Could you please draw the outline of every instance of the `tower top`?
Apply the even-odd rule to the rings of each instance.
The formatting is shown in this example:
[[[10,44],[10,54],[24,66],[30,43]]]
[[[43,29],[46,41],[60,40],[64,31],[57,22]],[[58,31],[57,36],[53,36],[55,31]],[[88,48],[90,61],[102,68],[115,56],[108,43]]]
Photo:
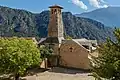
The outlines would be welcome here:
[[[58,5],[54,5],[49,7],[50,8],[58,8],[62,9],[64,8]]]

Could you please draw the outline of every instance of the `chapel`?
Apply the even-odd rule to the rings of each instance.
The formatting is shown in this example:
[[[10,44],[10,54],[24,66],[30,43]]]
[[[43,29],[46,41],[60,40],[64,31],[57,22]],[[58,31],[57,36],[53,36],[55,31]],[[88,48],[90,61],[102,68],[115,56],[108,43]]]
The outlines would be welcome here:
[[[54,66],[60,66],[73,68],[88,69],[90,68],[90,62],[91,56],[94,52],[96,49],[97,45],[98,45],[96,40],[89,40],[84,38],[78,39],[72,39],[68,40],[64,38],[64,27],[62,17],[62,11],[63,7],[56,5],[54,5],[49,7],[50,9],[50,13],[48,29],[48,34],[46,38],[41,38],[40,42],[39,40],[39,45],[46,45],[52,48],[53,50],[53,54],[58,56],[60,57],[58,57],[51,62],[52,64],[53,62]]]

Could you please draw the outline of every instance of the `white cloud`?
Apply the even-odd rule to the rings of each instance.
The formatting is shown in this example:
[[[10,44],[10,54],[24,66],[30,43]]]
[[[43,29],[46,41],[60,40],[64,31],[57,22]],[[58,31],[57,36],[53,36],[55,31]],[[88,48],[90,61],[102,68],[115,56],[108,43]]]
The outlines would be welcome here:
[[[88,8],[82,1],[78,0],[72,0],[72,3],[76,5],[85,10],[89,9]]]
[[[90,5],[97,8],[107,8],[109,6],[103,3],[107,3],[103,0],[89,0]],[[105,5],[100,5],[103,4]]]
[[[100,6],[99,7],[100,2],[99,4],[98,0],[89,0],[90,5],[92,5],[94,7],[99,8]]]
[[[100,2],[104,3],[108,3],[104,1],[105,0],[100,0]]]
[[[103,8],[107,8],[109,6],[107,5],[103,5]]]

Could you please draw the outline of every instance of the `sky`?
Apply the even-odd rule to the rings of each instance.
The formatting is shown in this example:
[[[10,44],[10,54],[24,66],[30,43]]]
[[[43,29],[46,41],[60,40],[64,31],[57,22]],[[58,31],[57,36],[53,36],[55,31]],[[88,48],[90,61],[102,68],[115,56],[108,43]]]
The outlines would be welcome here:
[[[0,0],[0,4],[1,6],[5,6],[13,8],[22,9],[33,12],[34,13],[40,13],[41,11],[48,10],[48,7],[55,4],[60,5],[65,8],[62,10],[67,11],[74,13],[75,14],[91,11],[99,8],[106,8],[110,6],[120,6],[120,0]]]

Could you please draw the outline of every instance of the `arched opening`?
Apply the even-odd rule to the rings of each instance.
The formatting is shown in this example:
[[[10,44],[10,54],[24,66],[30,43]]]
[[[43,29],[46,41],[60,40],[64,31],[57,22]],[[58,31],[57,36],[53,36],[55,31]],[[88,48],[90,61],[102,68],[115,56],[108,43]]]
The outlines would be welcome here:
[[[53,15],[54,12],[52,8],[51,12]]]
[[[55,15],[57,12],[56,8],[54,11]]]

